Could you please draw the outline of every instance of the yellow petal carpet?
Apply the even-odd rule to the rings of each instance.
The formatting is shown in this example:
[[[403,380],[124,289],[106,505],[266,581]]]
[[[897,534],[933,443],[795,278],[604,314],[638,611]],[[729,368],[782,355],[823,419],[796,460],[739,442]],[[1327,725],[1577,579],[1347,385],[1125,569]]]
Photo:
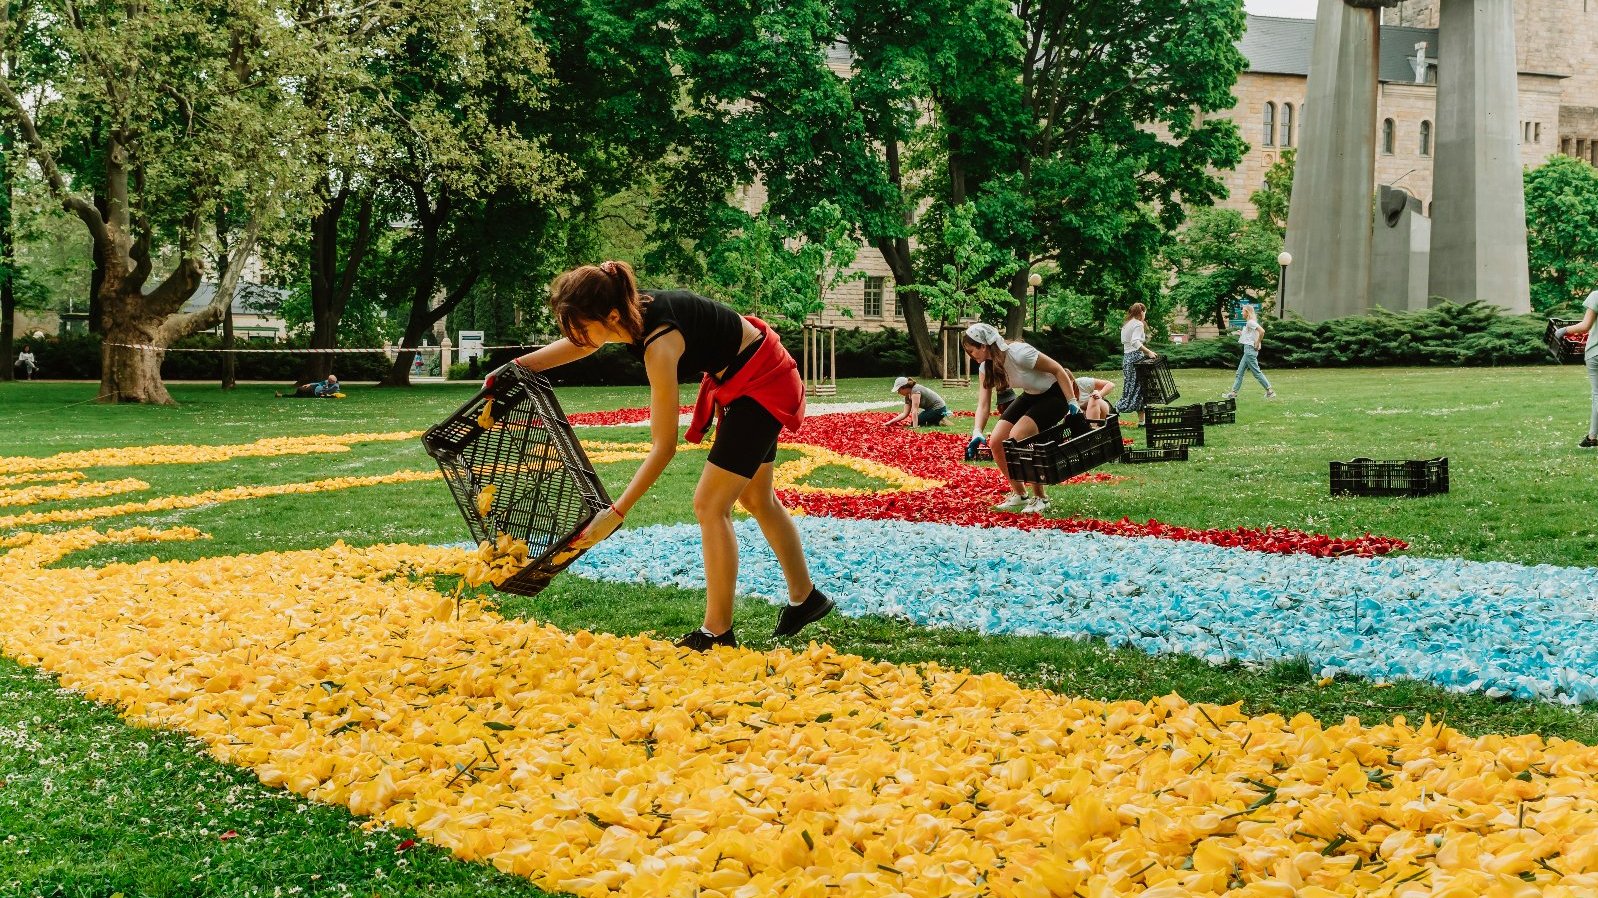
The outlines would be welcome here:
[[[648,639],[562,632],[438,594],[425,575],[463,571],[473,553],[417,546],[382,546],[72,567],[66,555],[105,542],[198,538],[194,531],[82,530],[10,536],[0,560],[0,649],[142,722],[199,736],[219,760],[251,767],[262,780],[417,832],[452,851],[581,895],[820,896],[908,895],[1103,896],[1573,896],[1598,894],[1598,751],[1578,743],[1527,736],[1467,737],[1430,722],[1324,726],[1308,717],[1247,716],[1234,707],[1193,706],[1176,697],[1108,704],[1022,689],[998,676],[876,663],[813,646],[801,651],[688,653]]]
[[[44,457],[18,456],[0,458],[0,475],[50,471],[62,471],[99,466],[132,466],[205,463],[231,460],[239,458],[338,453],[349,451],[350,446],[357,443],[402,441],[420,437],[421,431],[263,438],[248,444],[212,445],[160,445],[72,451]]]
[[[0,490],[0,506],[13,507],[86,498],[95,498],[149,489],[149,483],[137,479],[126,478],[109,481],[94,481],[74,480],[50,483],[45,483]]]

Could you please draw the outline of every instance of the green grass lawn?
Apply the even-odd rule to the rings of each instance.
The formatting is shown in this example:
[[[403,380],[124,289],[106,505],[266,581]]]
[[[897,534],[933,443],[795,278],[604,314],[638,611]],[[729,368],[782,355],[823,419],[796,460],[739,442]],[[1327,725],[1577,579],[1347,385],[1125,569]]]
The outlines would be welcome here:
[[[1598,482],[1586,475],[1595,458],[1575,448],[1587,421],[1587,384],[1578,367],[1446,370],[1394,369],[1271,373],[1282,399],[1267,404],[1252,381],[1244,387],[1237,425],[1213,428],[1191,462],[1122,468],[1126,483],[1056,490],[1052,513],[1161,520],[1194,527],[1279,525],[1339,535],[1373,532],[1408,539],[1414,554],[1589,566],[1598,554]],[[345,810],[311,805],[200,756],[185,737],[134,728],[10,661],[0,660],[0,895],[274,895],[537,895],[532,886],[484,867],[453,862],[427,846],[396,853],[405,833],[365,833]],[[846,652],[905,662],[931,660],[1004,674],[1025,684],[1101,699],[1143,698],[1175,691],[1194,701],[1241,702],[1251,712],[1309,713],[1324,720],[1433,714],[1468,732],[1533,732],[1598,742],[1598,711],[1457,695],[1410,682],[1377,691],[1356,680],[1318,686],[1307,664],[1291,662],[1256,671],[1106,648],[1102,643],[922,630],[884,619],[831,619],[816,634]],[[471,394],[467,385],[425,386],[398,392],[355,385],[345,401],[275,400],[269,386],[248,385],[228,394],[206,385],[175,385],[176,408],[106,407],[92,403],[92,384],[0,384],[0,455],[46,455],[69,450],[164,443],[237,444],[269,436],[419,430],[440,419]],[[466,531],[441,484],[428,482],[248,501],[94,522],[100,526],[193,525],[215,536],[208,542],[99,547],[68,559],[73,566],[147,557],[181,558],[350,543],[459,541]],[[418,441],[358,444],[349,453],[234,460],[226,463],[91,469],[92,479],[139,478],[150,491],[5,511],[92,506],[225,487],[432,468]],[[594,583],[567,576],[537,598],[506,597],[501,610],[570,628],[674,634],[697,624],[704,596],[694,591]],[[1452,493],[1422,500],[1329,499],[1326,462],[1354,457],[1422,458],[1449,456]],[[633,526],[691,519],[689,501],[704,455],[684,452],[628,521]],[[568,412],[644,405],[644,389],[573,388],[560,393]],[[740,639],[764,648],[774,609],[753,599],[739,605]],[[1231,383],[1229,372],[1181,371],[1183,401],[1213,399]],[[836,401],[893,400],[888,380],[841,383]],[[583,439],[645,439],[641,427],[582,431]],[[635,463],[615,463],[600,472],[616,492]],[[970,389],[942,391],[959,408],[973,407]],[[949,430],[968,431],[970,419],[955,419]]]

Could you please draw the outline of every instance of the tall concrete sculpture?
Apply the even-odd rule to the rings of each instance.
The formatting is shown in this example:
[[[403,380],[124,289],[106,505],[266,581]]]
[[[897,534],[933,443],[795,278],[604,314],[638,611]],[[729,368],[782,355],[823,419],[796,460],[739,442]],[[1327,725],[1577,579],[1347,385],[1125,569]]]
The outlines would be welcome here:
[[[1422,224],[1411,222],[1413,240],[1404,248],[1386,246],[1384,264],[1373,273],[1373,204],[1381,9],[1397,6],[1400,0],[1320,0],[1307,92],[1306,108],[1289,217],[1287,247],[1294,259],[1285,284],[1285,307],[1312,321],[1365,312],[1378,294],[1387,307],[1414,306],[1417,291],[1461,302],[1483,299],[1518,313],[1530,310],[1523,193],[1520,165],[1512,0],[1441,0],[1434,197],[1426,284],[1418,283]],[[1372,284],[1372,278],[1392,278],[1402,272],[1403,284]],[[1405,208],[1403,218],[1417,219],[1420,210]],[[1400,255],[1409,255],[1409,264],[1398,265]],[[1383,240],[1395,237],[1378,228]]]
[[[1442,0],[1439,11],[1439,84],[1429,293],[1458,302],[1483,300],[1519,313],[1531,311],[1519,125],[1513,1],[1509,0]]]
[[[1364,312],[1368,308],[1371,265],[1371,205],[1373,196],[1380,8],[1397,5],[1398,0],[1320,0],[1304,107],[1312,111],[1303,120],[1285,243],[1295,262],[1287,271],[1285,307],[1312,321]]]

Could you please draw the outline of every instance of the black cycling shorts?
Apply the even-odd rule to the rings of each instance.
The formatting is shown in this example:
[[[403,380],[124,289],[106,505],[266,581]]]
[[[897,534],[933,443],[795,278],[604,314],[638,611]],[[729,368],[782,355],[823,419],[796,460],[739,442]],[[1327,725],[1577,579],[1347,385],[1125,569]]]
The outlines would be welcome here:
[[[775,462],[778,440],[782,427],[781,423],[757,401],[749,397],[742,397],[733,401],[723,410],[708,457],[709,463],[742,477],[753,478],[762,464]]]
[[[1046,431],[1062,422],[1069,412],[1069,401],[1057,381],[1047,391],[1037,394],[1023,393],[1006,408],[1001,418],[1013,425],[1017,423],[1024,417],[1030,417],[1040,433]]]

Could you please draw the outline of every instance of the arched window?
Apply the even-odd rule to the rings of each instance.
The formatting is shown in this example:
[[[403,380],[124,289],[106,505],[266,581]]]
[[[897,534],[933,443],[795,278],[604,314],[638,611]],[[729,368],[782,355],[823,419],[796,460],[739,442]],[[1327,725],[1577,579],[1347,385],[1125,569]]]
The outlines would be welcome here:
[[[1275,121],[1276,107],[1273,102],[1267,102],[1264,107],[1263,126],[1264,135],[1263,146],[1276,146],[1276,132]]]
[[[1294,144],[1293,130],[1294,126],[1294,106],[1289,103],[1283,103],[1281,108],[1280,143],[1282,147],[1291,148]]]
[[[1431,155],[1432,131],[1432,123],[1428,121],[1422,121],[1419,128],[1419,151],[1421,156],[1428,157]]]
[[[1396,131],[1394,119],[1388,118],[1383,120],[1382,129],[1382,153],[1386,155],[1393,155],[1395,151]]]

